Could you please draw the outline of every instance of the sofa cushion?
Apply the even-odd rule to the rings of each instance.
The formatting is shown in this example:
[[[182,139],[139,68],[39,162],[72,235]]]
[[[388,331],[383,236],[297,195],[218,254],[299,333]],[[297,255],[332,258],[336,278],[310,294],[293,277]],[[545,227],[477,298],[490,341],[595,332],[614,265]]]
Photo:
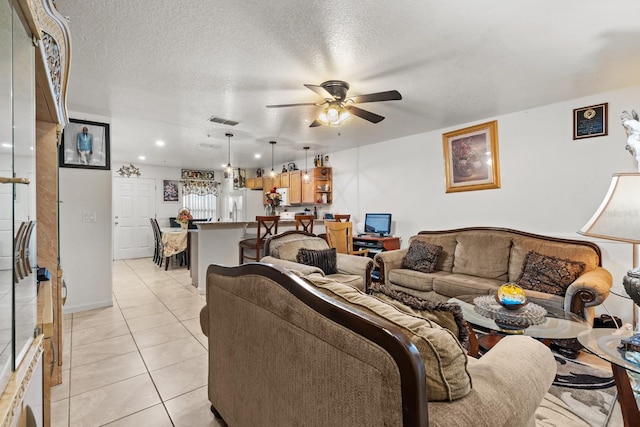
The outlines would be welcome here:
[[[471,379],[467,371],[467,358],[465,350],[450,330],[443,328],[435,322],[425,318],[408,314],[389,304],[349,286],[318,275],[307,276],[308,280],[326,294],[345,304],[359,309],[371,315],[381,317],[403,329],[407,336],[419,351],[426,369],[428,396],[429,401],[448,401],[458,399],[468,394],[471,389]]]
[[[360,275],[338,273],[334,274],[326,275],[328,279],[336,280],[335,281],[353,286],[359,289],[364,291],[365,287],[365,283],[364,278]]]
[[[430,243],[417,240],[413,240],[410,245],[408,251],[403,260],[403,267],[426,273],[430,273],[434,271],[438,257],[442,250],[442,246],[434,245]]]
[[[416,240],[418,240],[442,247],[442,251],[439,255],[436,263],[435,270],[440,271],[451,272],[454,262],[454,254],[457,243],[456,239],[457,233],[452,233],[450,234],[422,234],[414,236],[410,238],[410,243]]]
[[[315,249],[300,248],[297,253],[296,260],[299,263],[314,266],[320,268],[324,273],[326,275],[334,274],[338,272],[337,267],[337,253],[335,248],[322,249],[314,250]]]
[[[543,255],[534,251],[530,251],[526,256],[522,273],[516,282],[521,288],[557,295],[564,295],[567,288],[585,271],[585,263],[576,261]]]
[[[441,295],[449,297],[455,297],[465,295],[486,295],[499,288],[504,282],[500,280],[490,279],[460,274],[450,274],[450,275],[434,278],[432,286],[434,291]]]
[[[316,249],[325,249],[330,248],[324,239],[306,235],[292,234],[292,235],[272,240],[269,246],[269,254],[274,257],[296,262],[297,255],[299,248]]]
[[[511,251],[509,263],[509,281],[517,281],[523,269],[525,258],[530,251],[534,251],[548,256],[552,256],[563,259],[567,259],[584,262],[585,264],[585,272],[591,271],[598,267],[600,260],[598,254],[593,248],[583,245],[560,242],[547,241],[536,238],[520,236],[514,236]]]
[[[404,269],[394,269],[389,272],[389,282],[405,287],[422,291],[429,291],[434,290],[432,286],[434,277],[441,275],[447,275],[451,273],[437,271],[432,273],[424,273],[413,270],[402,268]]]
[[[460,233],[457,238],[457,244],[455,249],[453,273],[457,273],[491,279],[500,280],[504,282],[508,280],[508,274],[509,258],[511,246],[511,237],[507,235],[497,234],[493,232],[473,231],[470,232]]]

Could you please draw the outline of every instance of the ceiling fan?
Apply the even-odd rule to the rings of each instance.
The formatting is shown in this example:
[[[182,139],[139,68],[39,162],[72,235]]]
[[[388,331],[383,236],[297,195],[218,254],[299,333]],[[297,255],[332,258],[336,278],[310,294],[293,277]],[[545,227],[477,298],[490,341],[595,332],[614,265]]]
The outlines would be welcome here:
[[[402,100],[401,94],[396,90],[347,97],[347,92],[349,89],[349,83],[338,80],[328,80],[319,85],[305,84],[303,85],[325,99],[321,102],[311,103],[279,104],[280,105],[267,105],[266,108],[276,108],[315,105],[313,106],[320,106],[327,105],[310,125],[310,127],[316,127],[321,125],[334,126],[338,126],[342,124],[353,116],[359,117],[373,123],[377,123],[385,119],[385,117],[371,112],[355,106],[354,104],[395,100]]]

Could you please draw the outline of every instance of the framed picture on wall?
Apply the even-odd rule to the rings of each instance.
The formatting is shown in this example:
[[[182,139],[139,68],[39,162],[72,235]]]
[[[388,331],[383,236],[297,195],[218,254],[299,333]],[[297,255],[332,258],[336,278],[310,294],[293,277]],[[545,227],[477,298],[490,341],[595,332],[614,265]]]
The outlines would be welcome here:
[[[179,202],[179,181],[173,180],[163,180],[163,202]]]
[[[443,134],[443,143],[446,179],[446,193],[456,192],[500,188],[499,158],[498,153],[497,121],[492,121]]]
[[[593,137],[606,136],[608,133],[608,125],[607,121],[608,109],[608,103],[604,103],[600,104],[579,108],[573,110],[573,125],[574,130],[573,135],[574,140]]]
[[[59,148],[59,166],[62,167],[92,169],[110,170],[110,147],[109,124],[75,119],[70,119],[68,124],[64,127],[62,142]]]

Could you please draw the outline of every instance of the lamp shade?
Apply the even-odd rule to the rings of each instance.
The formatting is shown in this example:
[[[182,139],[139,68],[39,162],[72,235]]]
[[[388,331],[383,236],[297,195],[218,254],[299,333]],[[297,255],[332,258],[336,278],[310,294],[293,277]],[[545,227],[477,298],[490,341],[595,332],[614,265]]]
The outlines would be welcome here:
[[[592,217],[578,232],[582,235],[639,244],[640,240],[640,173],[620,173],[613,175],[609,190],[600,206]]]

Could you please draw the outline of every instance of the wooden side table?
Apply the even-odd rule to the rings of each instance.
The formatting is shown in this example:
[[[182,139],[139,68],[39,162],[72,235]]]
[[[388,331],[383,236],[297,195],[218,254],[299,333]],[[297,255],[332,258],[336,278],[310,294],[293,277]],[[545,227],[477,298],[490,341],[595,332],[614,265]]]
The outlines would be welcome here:
[[[615,381],[624,424],[625,427],[637,426],[640,419],[640,412],[628,376],[627,371],[631,371],[640,375],[640,365],[627,360],[623,357],[623,353],[617,349],[622,339],[630,337],[634,332],[630,330],[616,329],[603,329],[594,329],[581,333],[578,337],[579,342],[590,352],[604,360],[608,361],[611,365]]]

